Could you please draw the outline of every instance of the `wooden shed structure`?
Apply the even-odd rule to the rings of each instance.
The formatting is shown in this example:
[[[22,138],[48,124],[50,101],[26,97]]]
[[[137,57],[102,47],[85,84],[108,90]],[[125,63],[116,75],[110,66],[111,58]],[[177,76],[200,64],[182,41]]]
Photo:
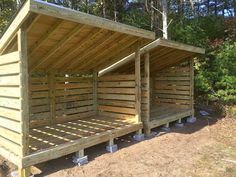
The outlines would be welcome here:
[[[194,116],[194,101],[193,96],[194,92],[193,88],[194,86],[194,78],[193,59],[198,55],[206,53],[204,49],[168,40],[160,38],[140,49],[141,61],[142,91],[142,96],[141,100],[142,106],[142,120],[144,124],[145,134],[148,135],[151,133],[151,129],[163,125],[169,126],[169,123],[178,120],[181,124],[181,119],[190,116]],[[98,75],[102,77],[107,74],[133,74],[135,66],[134,62],[135,54],[133,53],[118,62],[103,70]]]
[[[28,176],[28,167],[75,152],[80,152],[79,155],[83,156],[83,149],[107,141],[112,142],[114,138],[136,131],[140,133],[143,126],[141,120],[141,104],[140,100],[141,86],[139,49],[155,38],[155,33],[122,24],[105,19],[36,0],[27,0],[3,35],[0,41],[0,154],[18,166],[21,177]],[[134,52],[136,53],[136,60],[135,72],[131,74],[106,76],[98,78],[98,71]]]

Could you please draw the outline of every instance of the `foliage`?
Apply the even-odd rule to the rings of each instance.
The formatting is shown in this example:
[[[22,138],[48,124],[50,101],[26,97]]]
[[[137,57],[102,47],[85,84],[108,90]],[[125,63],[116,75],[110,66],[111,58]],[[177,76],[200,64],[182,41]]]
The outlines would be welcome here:
[[[218,100],[226,104],[232,104],[236,102],[236,43],[236,0],[202,0],[196,1],[190,0],[186,1],[180,0],[167,0],[168,4],[168,18],[173,20],[168,29],[171,39],[181,42],[201,47],[206,48],[206,55],[195,59],[195,88],[196,96],[207,100],[214,101]],[[42,0],[52,3],[67,7],[87,13],[88,13],[114,20],[141,28],[154,30],[160,37],[162,25],[161,13],[151,7],[151,3],[156,8],[162,10],[161,4],[161,0],[91,0]],[[17,9],[24,0],[0,0],[0,33],[4,32],[4,29]]]

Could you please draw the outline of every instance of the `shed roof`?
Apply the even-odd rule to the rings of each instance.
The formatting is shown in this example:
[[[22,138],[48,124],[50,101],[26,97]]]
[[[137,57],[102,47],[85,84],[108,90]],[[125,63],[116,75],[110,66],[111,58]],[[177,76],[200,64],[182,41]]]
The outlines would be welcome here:
[[[0,40],[0,54],[8,53],[17,50],[17,32],[19,28],[25,28],[27,32],[27,36],[29,68],[29,72],[38,71],[47,71],[51,70],[68,71],[91,71],[97,69],[102,69],[130,54],[134,51],[134,47],[138,44],[142,46],[155,39],[155,35],[153,32],[141,29],[102,18],[48,3],[36,0],[28,0],[22,7]]]
[[[153,72],[160,70],[168,66],[170,66],[180,62],[184,60],[192,58],[200,54],[204,54],[205,53],[205,49],[185,44],[165,39],[161,38],[158,39],[141,48],[140,52],[142,56],[146,53],[149,52],[150,56],[150,71]],[[133,62],[135,55],[136,54],[132,53],[121,60],[117,62],[105,69],[100,71],[99,74],[100,76],[110,72],[128,72],[133,70],[134,68],[134,62]]]

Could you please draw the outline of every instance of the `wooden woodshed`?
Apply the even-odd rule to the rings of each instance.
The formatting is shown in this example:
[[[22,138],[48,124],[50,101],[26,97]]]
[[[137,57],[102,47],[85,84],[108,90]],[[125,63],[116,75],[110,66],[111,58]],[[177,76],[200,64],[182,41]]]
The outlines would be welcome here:
[[[142,93],[141,104],[142,102],[142,119],[144,126],[145,134],[150,136],[151,129],[162,125],[169,126],[169,123],[177,120],[181,124],[181,119],[190,116],[194,116],[194,76],[193,59],[198,55],[206,53],[204,49],[168,40],[160,38],[140,49],[141,61]],[[107,68],[99,72],[99,76],[102,77],[107,74],[130,74],[134,73],[134,63],[135,54],[133,53]]]
[[[141,133],[143,126],[141,120],[141,91],[140,48],[155,39],[155,33],[87,14],[39,1],[33,0],[28,0],[24,4],[0,39],[0,155],[17,165],[21,177],[28,176],[30,166],[76,152],[83,157],[83,149],[104,142],[112,144],[114,138],[133,132]],[[98,78],[98,71],[107,67],[135,51],[135,72],[127,75],[108,75]]]

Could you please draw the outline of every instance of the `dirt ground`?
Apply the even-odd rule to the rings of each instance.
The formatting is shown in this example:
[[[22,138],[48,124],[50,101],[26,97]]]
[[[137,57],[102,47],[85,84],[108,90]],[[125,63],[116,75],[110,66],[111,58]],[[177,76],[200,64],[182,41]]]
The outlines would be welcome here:
[[[224,118],[198,117],[196,124],[187,124],[182,128],[175,128],[172,124],[170,133],[162,133],[158,136],[144,140],[146,141],[137,143],[132,140],[132,135],[123,137],[116,141],[120,150],[112,154],[106,153],[104,149],[105,143],[88,149],[84,152],[89,156],[89,163],[81,167],[74,165],[71,160],[72,156],[69,156],[54,160],[37,166],[43,172],[39,175],[35,175],[35,177],[162,177],[166,176],[177,177],[219,177],[223,176],[228,177],[236,177],[236,118]],[[0,167],[3,172],[12,171],[15,167],[7,162]],[[160,129],[156,129],[156,131],[160,131]],[[4,162],[2,158],[0,162]]]

